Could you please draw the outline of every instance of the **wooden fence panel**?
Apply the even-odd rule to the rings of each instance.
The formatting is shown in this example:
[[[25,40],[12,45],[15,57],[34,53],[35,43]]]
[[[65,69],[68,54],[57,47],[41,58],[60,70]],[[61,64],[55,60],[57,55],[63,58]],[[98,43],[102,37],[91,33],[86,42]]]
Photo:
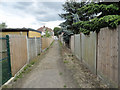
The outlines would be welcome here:
[[[27,62],[27,40],[26,36],[23,36],[19,35],[21,36],[17,35],[10,35],[10,49],[11,63],[11,67],[12,75],[14,76]]]
[[[70,40],[71,45],[69,46],[71,46],[71,50],[74,55],[74,43],[75,45],[74,40],[74,36],[75,35],[71,36],[71,42]]]
[[[42,50],[44,50],[49,47],[51,43],[52,43],[54,39],[53,38],[49,38],[43,37],[42,40]]]
[[[98,67],[97,71],[100,77],[101,75],[102,79],[103,77],[106,82],[108,82],[113,83],[111,84],[116,85],[118,82],[118,29],[114,30],[110,30],[107,28],[102,28],[98,34],[98,56],[97,54],[98,58],[98,62],[97,63]]]
[[[28,59],[29,61],[33,59],[33,58],[37,56],[36,49],[36,42],[34,38],[30,38],[29,40],[28,38]]]
[[[43,51],[46,47],[46,38],[42,38],[42,49]]]
[[[74,41],[75,40],[74,46],[75,44],[74,51],[75,49],[74,53],[75,51],[75,55],[80,61],[81,59],[81,52],[82,54],[81,49],[81,36],[82,35],[78,34],[73,37],[75,37]]]
[[[37,50],[37,55],[41,53],[41,38],[37,38],[36,40]]]
[[[96,74],[96,43],[97,45],[96,41],[96,37],[97,39],[96,34],[95,32],[91,32],[89,36],[87,35],[81,34],[82,46],[82,61],[92,72]]]
[[[28,39],[27,44],[28,42],[27,48],[28,46],[28,60],[29,62],[39,54],[41,53],[41,38],[28,38],[27,41]]]

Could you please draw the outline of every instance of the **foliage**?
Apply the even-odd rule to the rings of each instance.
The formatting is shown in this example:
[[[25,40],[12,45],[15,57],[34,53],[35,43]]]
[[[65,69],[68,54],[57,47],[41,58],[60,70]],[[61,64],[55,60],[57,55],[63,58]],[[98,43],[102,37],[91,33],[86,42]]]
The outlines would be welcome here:
[[[50,37],[51,36],[47,30],[45,33],[45,37]]]
[[[60,29],[62,28],[56,27],[52,30],[54,31],[54,35],[57,36],[58,36],[58,31],[62,30]]]
[[[101,27],[102,28],[107,27],[112,28],[116,28],[120,23],[120,15],[106,15],[108,16],[103,16],[105,17],[91,19],[90,21],[83,21],[75,23],[73,23],[74,27],[78,27],[80,30],[80,32],[83,32],[85,34],[89,34],[90,31],[99,31]]]
[[[6,28],[7,26],[4,22],[0,24],[0,28]]]
[[[119,9],[118,3],[115,3],[107,5],[99,3],[98,4],[94,3],[90,3],[90,4],[85,5],[82,7],[76,10],[78,10],[77,14],[81,17],[84,18],[89,18],[85,20],[87,20],[91,19],[98,15],[100,13],[102,14],[98,17],[102,17],[106,15],[117,15],[119,12],[118,13]]]
[[[60,24],[61,28],[61,29],[65,30],[69,30],[73,32],[74,33],[79,33],[76,31],[78,30],[74,28],[73,25],[74,20],[74,16],[77,12],[77,9],[83,6],[84,5],[86,4],[83,2],[82,3],[76,2],[70,1],[72,2],[65,2],[65,4],[63,4],[63,10],[67,13],[61,14],[60,13],[60,17],[66,20],[64,21],[66,22],[64,22]]]
[[[63,9],[66,13],[59,15],[66,20],[64,21],[66,22],[61,23],[60,25],[62,30],[60,31],[68,30],[66,31],[71,31],[75,34],[77,34],[81,32],[87,35],[91,32],[89,31],[96,31],[96,32],[100,31],[101,28],[107,27],[112,28],[116,28],[120,23],[120,19],[119,6],[119,2],[112,3],[110,2],[105,2],[107,3],[103,2],[97,3],[91,2],[85,3],[87,2],[66,2],[63,6],[64,9]],[[68,43],[69,43],[69,37],[68,33],[64,33],[63,36],[64,41]],[[74,20],[76,19],[77,21]],[[76,17],[77,16],[79,17]],[[80,20],[77,20],[78,19]]]

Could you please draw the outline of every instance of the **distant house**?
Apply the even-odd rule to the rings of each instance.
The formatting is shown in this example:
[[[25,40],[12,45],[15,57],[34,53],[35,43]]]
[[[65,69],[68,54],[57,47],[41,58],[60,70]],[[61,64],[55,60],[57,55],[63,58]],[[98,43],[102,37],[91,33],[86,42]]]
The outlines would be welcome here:
[[[2,28],[4,29],[0,30],[0,34],[2,34],[2,36],[9,35],[9,34],[12,35],[24,35],[28,37],[29,38],[37,37],[41,37],[41,31],[38,31],[33,29],[27,28],[29,29],[25,28]]]
[[[42,32],[42,35],[45,35],[45,32],[48,31],[48,33],[52,36],[54,36],[54,33],[52,29],[44,26],[42,27],[41,27],[38,29],[36,30]]]

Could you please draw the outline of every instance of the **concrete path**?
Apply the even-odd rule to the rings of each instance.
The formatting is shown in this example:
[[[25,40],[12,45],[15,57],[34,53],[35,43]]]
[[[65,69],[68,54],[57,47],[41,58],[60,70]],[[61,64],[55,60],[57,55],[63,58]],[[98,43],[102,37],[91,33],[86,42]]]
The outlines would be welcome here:
[[[55,41],[53,45],[49,50],[45,57],[42,59],[28,75],[21,79],[21,81],[15,85],[15,87],[20,88],[66,88],[64,87],[71,88],[77,88],[78,86],[76,82],[72,79],[72,76],[71,76],[69,71],[66,71],[65,66],[64,68],[64,63],[62,61],[62,57],[60,53],[60,47],[58,41]]]

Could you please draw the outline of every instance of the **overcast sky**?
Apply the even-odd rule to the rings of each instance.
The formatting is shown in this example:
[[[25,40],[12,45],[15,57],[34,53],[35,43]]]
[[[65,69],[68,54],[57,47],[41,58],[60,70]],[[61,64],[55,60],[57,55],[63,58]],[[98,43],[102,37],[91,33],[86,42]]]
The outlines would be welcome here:
[[[44,3],[43,0],[28,0],[30,1],[26,0],[1,0],[0,3],[0,23],[3,22],[5,22],[6,23],[8,27],[13,28],[19,28],[23,27],[37,29],[44,25],[53,29],[54,27],[59,25],[62,21],[63,23],[63,19],[60,18],[58,14],[65,12],[62,9],[62,4],[66,1],[64,0],[44,0]]]

